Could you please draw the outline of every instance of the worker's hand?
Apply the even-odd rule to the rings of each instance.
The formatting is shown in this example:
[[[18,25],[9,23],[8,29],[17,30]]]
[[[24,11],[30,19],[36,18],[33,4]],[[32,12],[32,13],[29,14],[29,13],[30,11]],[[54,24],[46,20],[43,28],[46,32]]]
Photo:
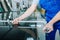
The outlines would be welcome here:
[[[20,20],[18,19],[20,18],[17,18],[13,20],[12,23],[14,24],[18,24]]]
[[[53,31],[53,25],[52,25],[48,23],[49,24],[45,24],[47,25],[43,28],[43,30],[45,33],[51,33],[49,32]]]

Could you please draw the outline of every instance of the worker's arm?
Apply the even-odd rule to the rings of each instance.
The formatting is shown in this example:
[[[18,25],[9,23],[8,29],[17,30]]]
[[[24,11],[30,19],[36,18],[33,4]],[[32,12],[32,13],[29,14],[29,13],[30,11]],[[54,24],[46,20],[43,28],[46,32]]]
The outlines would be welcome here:
[[[18,21],[20,21],[24,19],[25,18],[26,18],[32,14],[36,8],[39,2],[39,0],[33,0],[32,3],[31,7],[27,9],[27,10],[24,14],[19,17],[15,19],[14,19],[12,23],[14,24],[18,24]]]
[[[53,16],[55,17],[48,23],[52,25],[54,24],[54,23],[60,20],[60,10],[56,15],[57,16]]]
[[[14,19],[12,23],[14,24],[18,24],[18,21],[24,20],[23,19],[28,17],[29,16],[33,13],[37,6],[38,5],[32,4],[30,8],[28,8],[26,12],[22,15],[19,17],[15,19]]]
[[[46,28],[50,28],[51,29],[47,32],[50,33],[52,30],[53,32],[53,24],[58,21],[60,20],[60,11],[55,15],[57,16],[54,16],[50,22],[46,24],[47,25],[43,28],[44,32]]]
[[[32,6],[31,4],[31,7],[27,9],[27,10],[24,14],[19,17],[19,20],[21,20],[29,16],[33,13],[36,8],[37,5],[33,4]]]

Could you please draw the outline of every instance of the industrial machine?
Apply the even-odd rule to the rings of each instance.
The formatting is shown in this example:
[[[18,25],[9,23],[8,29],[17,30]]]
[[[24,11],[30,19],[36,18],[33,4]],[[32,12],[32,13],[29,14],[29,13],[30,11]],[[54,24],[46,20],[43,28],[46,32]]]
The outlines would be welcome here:
[[[25,0],[18,0],[18,1],[17,0],[0,0],[0,40],[39,40],[40,39],[39,37],[40,37],[38,32],[40,31],[41,33],[40,34],[42,33],[39,29],[42,25],[45,25],[46,23],[43,18],[40,20],[41,17],[39,12],[35,12],[30,16],[22,21],[20,22],[19,23],[18,25],[13,25],[11,22],[12,22],[13,19],[15,19],[17,17],[21,16],[26,11],[27,8],[29,8],[32,2],[32,0],[27,0],[26,2]],[[20,2],[20,1],[22,1]],[[38,13],[38,14],[37,13]],[[44,36],[44,35],[43,36]],[[44,37],[43,37],[44,38]],[[42,40],[42,39],[41,40]]]

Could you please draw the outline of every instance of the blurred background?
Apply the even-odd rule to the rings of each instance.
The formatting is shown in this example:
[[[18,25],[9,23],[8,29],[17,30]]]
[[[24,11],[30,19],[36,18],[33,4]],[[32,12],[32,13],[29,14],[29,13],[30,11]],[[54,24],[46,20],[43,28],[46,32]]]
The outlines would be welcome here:
[[[11,21],[16,18],[22,15],[22,13],[23,15],[25,11],[31,6],[32,2],[32,0],[0,0],[0,40],[45,40],[45,34],[42,30],[46,23],[45,18],[45,10],[39,7],[37,7],[37,8],[30,16],[23,20],[21,20],[23,21],[18,24],[20,25],[12,25],[10,21]],[[59,37],[58,32],[57,30],[56,39],[57,40],[59,40]],[[15,29],[15,27],[16,27],[16,28]]]

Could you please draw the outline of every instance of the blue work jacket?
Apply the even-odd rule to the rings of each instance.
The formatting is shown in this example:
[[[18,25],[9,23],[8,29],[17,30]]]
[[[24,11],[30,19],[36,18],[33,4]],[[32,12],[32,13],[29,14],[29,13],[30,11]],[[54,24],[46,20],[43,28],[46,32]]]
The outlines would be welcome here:
[[[40,6],[46,10],[46,21],[49,22],[60,10],[60,0],[40,0],[39,3]],[[60,21],[59,21],[54,24],[56,25],[60,25]]]

